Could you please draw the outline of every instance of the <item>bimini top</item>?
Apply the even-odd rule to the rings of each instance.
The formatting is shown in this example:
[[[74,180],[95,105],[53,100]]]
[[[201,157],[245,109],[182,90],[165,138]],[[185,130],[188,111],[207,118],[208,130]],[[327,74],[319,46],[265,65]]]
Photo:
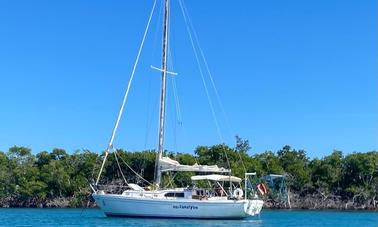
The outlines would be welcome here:
[[[160,167],[160,171],[163,172],[173,171],[182,172],[197,172],[218,173],[228,173],[231,171],[228,169],[226,169],[222,167],[218,167],[217,165],[199,165],[196,163],[193,165],[185,165],[181,164],[175,160],[173,160],[168,157],[161,157],[159,160]]]
[[[215,174],[211,175],[201,175],[193,176],[192,175],[191,180],[195,181],[202,180],[221,181],[228,181],[240,183],[242,180],[243,179],[234,176],[218,175]]]

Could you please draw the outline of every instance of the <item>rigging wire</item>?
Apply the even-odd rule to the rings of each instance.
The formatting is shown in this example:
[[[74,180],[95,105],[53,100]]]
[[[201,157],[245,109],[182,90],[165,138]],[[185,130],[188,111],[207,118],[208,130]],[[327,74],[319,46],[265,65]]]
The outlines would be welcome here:
[[[165,187],[166,188],[170,187],[169,186],[173,187],[173,182],[176,177],[178,172],[175,172],[172,177],[170,177],[169,181]]]
[[[177,120],[177,115],[175,106],[176,105],[172,105],[173,106],[172,108],[168,108],[167,115],[168,117],[171,113],[173,117],[174,116],[171,122],[172,132],[173,147],[174,151],[177,151],[177,124],[176,126]],[[172,96],[169,96],[168,102],[172,103],[173,102],[175,104],[174,96],[174,91],[172,88],[173,97],[172,99]],[[169,78],[168,81],[171,86],[172,86],[172,82],[173,78]]]
[[[213,104],[211,100],[209,92],[207,86],[204,76],[203,70],[202,70],[198,55],[191,32],[190,28],[188,25],[188,19],[184,10],[183,5],[181,0],[179,0],[179,4],[183,15],[189,37],[194,53],[199,70],[201,77],[206,93],[208,102],[212,113],[213,119],[217,129],[218,135],[222,143],[224,142],[219,125],[218,120],[217,120]],[[228,168],[231,168],[230,162],[226,151],[224,151],[224,154],[227,162]]]
[[[124,175],[121,167],[118,160],[117,156],[117,152],[116,151],[112,152],[114,153],[115,159],[118,167],[123,179],[124,180],[127,185],[128,183]]]
[[[130,165],[128,165],[126,161],[120,156],[121,157],[119,157],[124,164],[138,177],[145,182],[150,185],[154,185],[151,183],[142,176],[135,171]],[[116,150],[115,153],[117,152]]]
[[[132,71],[130,79],[128,83],[126,91],[124,97],[119,113],[115,126],[113,130],[111,138],[109,144],[110,149],[113,145],[113,143],[116,131],[117,131],[119,123],[123,113],[124,107],[126,103],[131,86],[139,60],[144,44],[149,28],[150,24],[154,11],[156,4],[156,0],[154,2],[153,8],[150,15],[146,29],[144,33],[142,41],[136,58]]]
[[[171,49],[171,44],[172,46],[171,39],[171,29],[172,27],[171,14],[168,15],[170,23],[167,29],[168,29],[168,37],[167,37],[169,45],[168,44],[167,57],[167,71],[170,70],[173,72],[174,72],[173,61]],[[177,146],[176,127],[176,122],[175,122],[176,118],[174,118],[175,120],[172,121],[172,129],[173,145],[173,149],[176,150],[177,150]],[[169,95],[170,90],[168,89],[169,87],[168,85],[166,89],[167,94],[166,95],[167,99],[167,103],[172,101],[170,97],[172,97],[171,95]],[[172,116],[176,114],[174,108],[173,109],[173,110],[168,107],[171,105],[166,105],[168,106],[166,114],[169,115],[173,112]],[[172,81],[175,76],[176,75],[172,75],[167,78],[169,84],[169,81]],[[173,94],[174,97],[174,91],[172,88]]]
[[[210,95],[208,88],[201,65],[195,44],[193,38],[192,33],[189,26],[188,25],[188,19],[185,12],[183,8],[182,2],[183,1],[179,0],[180,6],[184,19],[186,26],[187,31],[189,36],[190,42],[192,46],[196,60],[198,66],[202,81],[203,85],[204,86],[207,98],[211,111],[215,125],[217,130],[218,136],[221,142],[223,143],[224,141],[217,118],[216,117],[215,111]]]
[[[198,37],[187,10],[185,5],[183,1],[179,0],[180,7],[184,18],[191,43],[193,48],[202,79],[208,98],[210,106],[216,126],[222,142],[224,142],[222,135],[221,136],[219,125],[215,115],[215,113],[209,94],[206,84],[198,58],[198,54],[194,42],[195,41],[199,52],[202,59],[208,75],[217,100],[218,104],[225,119],[228,131],[231,131],[231,127],[226,113],[223,105],[221,101],[219,93],[217,88],[216,88],[214,80],[203,51],[200,45]],[[238,155],[243,167],[246,173],[246,168],[243,161],[240,153],[238,151]],[[225,151],[224,151],[227,161],[229,168],[231,168],[229,160]],[[191,32],[194,32],[192,37]],[[194,36],[194,41],[192,40]]]
[[[139,60],[144,44],[150,25],[155,9],[156,4],[158,0],[154,0],[154,1],[151,12],[149,16],[148,22],[146,26],[140,46],[138,52],[132,71],[127,87],[121,106],[115,125],[113,129],[111,137],[105,155],[104,160],[101,166],[101,168],[96,181],[96,185],[98,184],[104,165],[109,152],[113,147],[113,143],[117,129],[123,113],[124,107],[126,103],[127,99],[130,89],[135,73]]]
[[[174,103],[172,112],[175,117],[174,116],[174,121],[172,121],[172,122],[174,149],[177,153],[178,149],[178,131],[183,128],[182,127],[182,115],[180,102],[176,81],[176,75],[174,75],[169,78],[170,84],[172,86],[173,102]],[[172,35],[173,33],[171,31],[169,32],[170,36],[168,37],[170,44],[168,47],[168,57],[169,59],[168,64],[169,68],[171,68],[172,72],[175,72],[174,61],[174,56],[173,58],[174,52],[171,50],[174,49],[174,44],[171,40]],[[171,30],[173,26],[170,26],[169,29]],[[173,23],[172,19],[171,21],[171,25]],[[172,17],[171,13],[169,16]]]
[[[151,131],[153,112],[153,110],[157,109],[158,102],[155,102],[150,100],[152,96],[151,93],[151,84],[152,83],[149,83],[148,89],[148,97],[149,97],[147,114],[146,123],[146,130],[145,137],[144,150],[148,149],[147,148],[147,145],[150,145],[150,141],[149,139]],[[157,10],[158,14],[155,26],[153,42],[151,55],[152,63],[154,59],[155,59],[157,50],[157,44],[158,34],[160,31],[161,27],[159,23],[162,19],[164,3],[165,2],[161,1]],[[149,81],[150,82],[152,81],[151,80],[151,76]],[[153,105],[153,107],[151,110],[151,105]],[[151,104],[152,101],[155,104]],[[152,147],[156,146],[158,145],[152,145],[154,146]]]
[[[158,45],[157,44],[158,36],[159,38],[158,34],[161,30],[161,24],[159,23],[162,19],[162,17],[164,9],[164,2],[162,1],[160,1],[159,7],[157,11],[158,13],[158,14],[155,26],[154,35],[153,34],[152,50],[151,55],[152,59],[155,59],[157,52]]]
[[[174,129],[177,134],[177,128],[176,124],[178,124],[178,125],[183,137],[185,137],[187,136],[184,129],[183,117],[182,116],[181,104],[177,87],[176,78],[175,76],[172,76],[170,81],[171,81],[174,99],[175,106],[176,112],[176,119],[177,121],[174,128]],[[170,62],[172,69],[173,73],[174,72],[173,59],[171,49],[169,49],[169,54]],[[201,164],[200,163],[197,157],[195,157],[196,163],[199,164]],[[177,142],[174,143],[176,143],[175,146],[176,154],[178,150],[177,146]],[[185,141],[185,139],[182,140]],[[175,156],[176,158],[178,157],[176,156]]]
[[[189,25],[190,25],[193,32],[194,37],[197,44],[197,46],[202,58],[209,77],[219,106],[226,122],[227,127],[229,131],[233,131],[228,117],[227,115],[219,94],[218,90],[216,86],[211,72],[207,61],[204,53],[202,49],[195,29],[192,23],[184,2],[183,3],[183,7],[186,12],[187,18],[188,16]],[[237,152],[241,163],[243,167],[245,172],[247,172],[246,168],[240,153],[238,152]]]
[[[173,77],[172,80],[172,87],[173,87],[175,103],[176,107],[177,121],[178,121],[177,123],[181,126],[183,123],[182,115],[181,113],[180,100],[178,95],[177,88],[176,80]]]
[[[179,0],[180,4],[182,7],[182,11],[184,11],[188,19],[188,23],[193,33],[194,40],[195,40],[202,59],[204,63],[204,65],[207,71],[208,76],[209,76],[212,87],[214,90],[215,95],[219,106],[226,122],[227,128],[228,128],[228,132],[232,131],[228,116],[227,115],[222,102],[221,101],[219,93],[217,89],[211,72],[207,61],[204,53],[202,49],[195,29],[191,21],[190,16],[186,8],[184,1],[180,0]],[[240,161],[241,162],[245,172],[247,172],[246,168],[240,153],[238,152],[237,151]]]
[[[154,111],[150,111],[150,113],[147,128],[145,136],[145,144],[144,146],[146,150],[147,148],[147,146],[150,142],[149,138],[151,137],[149,136],[151,133],[151,128],[153,124],[152,125],[152,120],[154,113]],[[153,110],[159,109],[158,108],[159,101],[157,98],[154,103],[154,105],[152,109]],[[157,145],[156,141],[154,145],[151,145],[151,147],[156,147]]]
[[[182,115],[180,101],[177,88],[176,81],[176,76],[172,76],[171,79],[173,93],[174,99],[175,107],[177,118],[177,122],[180,126],[182,123]],[[169,50],[169,56],[170,60],[169,62],[173,72],[175,71],[173,61],[172,52],[170,47]]]
[[[178,131],[177,126],[181,127],[182,125],[182,120],[180,104],[179,97],[176,84],[176,80],[175,76],[170,77],[170,79],[172,87],[173,99],[174,105],[175,121],[173,122],[174,140],[174,147],[177,153],[178,149],[177,142],[177,137]],[[169,63],[172,70],[174,73],[174,66],[171,48],[170,47],[168,53],[169,54],[168,56],[170,59]]]
[[[184,2],[182,2],[183,9],[186,13],[186,15],[188,19],[189,25],[191,28],[193,32],[193,36],[198,48],[200,54],[203,61],[212,86],[214,90],[215,96],[224,118],[226,122],[226,125],[228,129],[231,133],[229,134],[233,134],[233,132],[228,116],[226,112],[223,104],[220,97],[218,90],[216,86],[211,72],[206,58],[201,46],[198,38],[197,33],[191,21],[190,16],[188,12]]]
[[[150,77],[148,84],[147,93],[148,91],[147,97],[148,95],[147,109],[146,116],[147,114],[146,121],[146,128],[144,144],[144,149],[146,149],[148,141],[149,132],[150,122],[151,124],[150,119],[151,107],[151,79]]]

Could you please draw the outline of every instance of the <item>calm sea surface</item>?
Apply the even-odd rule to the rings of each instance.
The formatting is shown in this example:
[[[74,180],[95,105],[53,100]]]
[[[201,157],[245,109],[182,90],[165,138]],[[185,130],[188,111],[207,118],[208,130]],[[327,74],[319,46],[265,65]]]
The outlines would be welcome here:
[[[264,210],[259,217],[251,218],[243,220],[196,220],[174,219],[153,219],[131,218],[111,218],[105,217],[99,209],[6,209],[4,208],[0,210],[0,226],[198,226],[284,226],[335,226],[339,227],[350,226],[371,226],[378,227],[378,212],[350,212],[328,211],[278,211]]]

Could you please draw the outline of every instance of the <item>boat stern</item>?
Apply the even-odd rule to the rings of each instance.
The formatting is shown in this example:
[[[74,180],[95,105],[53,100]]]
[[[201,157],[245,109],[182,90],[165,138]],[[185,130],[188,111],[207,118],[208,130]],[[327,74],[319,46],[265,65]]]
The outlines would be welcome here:
[[[244,206],[244,212],[250,216],[252,216],[259,215],[262,209],[263,205],[263,200],[253,199],[255,200],[247,200],[247,201]]]

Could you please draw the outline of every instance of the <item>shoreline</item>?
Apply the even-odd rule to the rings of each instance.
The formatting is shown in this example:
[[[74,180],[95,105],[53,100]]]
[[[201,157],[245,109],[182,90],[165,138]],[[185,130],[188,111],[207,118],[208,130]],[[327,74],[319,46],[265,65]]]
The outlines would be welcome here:
[[[370,211],[377,212],[378,208],[368,204],[351,204],[349,200],[349,202],[343,202],[339,201],[331,206],[331,203],[324,203],[319,205],[314,199],[311,203],[303,203],[303,197],[301,200],[291,201],[291,208],[282,204],[272,204],[274,203],[264,201],[264,205],[263,209],[268,210],[292,210],[323,211],[321,210],[330,211]],[[82,205],[84,206],[70,204],[70,200],[61,198],[57,200],[45,201],[37,204],[33,203],[25,204],[26,202],[20,204],[14,203],[7,204],[3,203],[0,203],[0,208],[4,209],[8,208],[12,208],[39,209],[99,209],[95,203],[91,202],[87,205]],[[83,202],[82,204],[87,204],[87,201]],[[304,200],[309,201],[305,197]],[[316,204],[312,205],[309,204]]]

